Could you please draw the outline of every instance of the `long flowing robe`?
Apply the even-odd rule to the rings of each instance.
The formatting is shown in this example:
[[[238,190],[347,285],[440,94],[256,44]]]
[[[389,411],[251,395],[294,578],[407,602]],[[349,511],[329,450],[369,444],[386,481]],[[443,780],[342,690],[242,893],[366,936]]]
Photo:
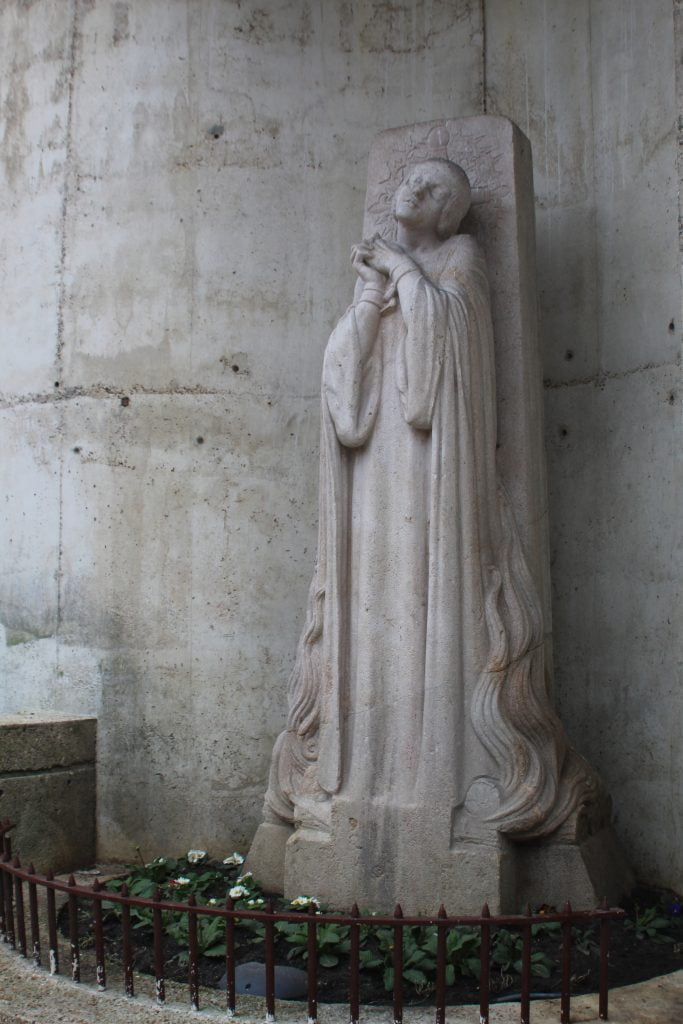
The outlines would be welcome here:
[[[469,786],[480,777],[492,780],[500,795],[495,827],[523,839],[555,830],[584,795],[586,775],[568,754],[563,732],[544,691],[542,612],[496,472],[496,414],[493,340],[486,266],[475,239],[457,234],[422,261],[405,309],[396,298],[382,314],[374,344],[364,344],[356,303],[349,307],[330,337],[324,359],[321,420],[320,520],[317,565],[309,596],[308,616],[291,680],[288,727],[275,744],[265,815],[271,820],[325,828],[324,805],[336,796],[406,805],[458,806],[465,799]]]

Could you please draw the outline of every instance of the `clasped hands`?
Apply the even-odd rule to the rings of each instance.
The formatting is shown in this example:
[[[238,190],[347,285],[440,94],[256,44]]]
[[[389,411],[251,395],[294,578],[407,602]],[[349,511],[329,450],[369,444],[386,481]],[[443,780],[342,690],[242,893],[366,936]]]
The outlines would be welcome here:
[[[409,269],[416,264],[398,243],[386,240],[377,234],[370,239],[365,239],[351,248],[351,259],[352,265],[363,282],[369,285],[374,285],[383,290],[386,286],[387,280],[395,271]]]

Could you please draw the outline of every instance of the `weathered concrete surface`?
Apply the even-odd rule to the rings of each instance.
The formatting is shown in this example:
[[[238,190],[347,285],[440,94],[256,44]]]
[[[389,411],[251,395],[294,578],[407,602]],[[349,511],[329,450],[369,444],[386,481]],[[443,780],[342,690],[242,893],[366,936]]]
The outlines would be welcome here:
[[[255,828],[272,739],[283,724],[286,682],[304,603],[315,536],[319,374],[324,340],[346,303],[353,274],[343,272],[361,217],[368,148],[377,131],[413,121],[488,111],[512,117],[532,140],[538,202],[541,338],[545,351],[557,695],[572,741],[598,766],[614,796],[617,828],[640,874],[683,888],[683,777],[677,649],[680,570],[672,562],[681,497],[671,466],[680,442],[678,351],[681,319],[677,217],[675,41],[670,0],[519,0],[487,0],[483,7],[464,0],[406,5],[290,2],[150,0],[141,5],[103,0],[6,0],[0,7],[0,223],[1,398],[0,618],[8,642],[0,645],[0,711],[106,712],[101,718],[100,829],[103,853],[130,859],[140,841],[151,842],[146,856],[197,845],[244,846]]]
[[[126,1024],[197,1024],[197,1011],[189,1010],[186,986],[166,982],[167,1004],[159,1007],[152,1000],[153,978],[135,975],[136,998],[132,1000],[120,994],[123,988],[120,977],[108,968],[110,991],[98,992],[91,984],[75,985],[62,977],[51,977],[0,944],[0,1024]],[[614,990],[610,993],[609,1018],[614,1024],[672,1024],[679,1020],[683,998],[683,970],[673,974],[636,985]],[[201,1019],[225,1021],[225,993],[203,989],[200,996]],[[571,1003],[572,1021],[586,1024],[598,1020],[596,995],[576,997]],[[251,997],[239,997],[239,1020],[247,1024],[260,1024],[264,1019],[264,1000]],[[558,1000],[545,1000],[532,1003],[533,1024],[555,1024],[559,1018]],[[306,1020],[307,1004],[276,1001],[277,1020],[294,1022]],[[519,1020],[520,1005],[512,1003],[492,1007],[490,1015],[491,1024],[513,1024]],[[349,1007],[337,1005],[319,1005],[319,1018],[323,1024],[347,1024]],[[371,1007],[361,1009],[363,1020],[371,1024],[389,1024],[394,1019],[391,1007]],[[448,1019],[451,1024],[471,1024],[478,1019],[478,1007],[469,1006],[448,1009]],[[409,1007],[405,1012],[405,1019],[416,1024],[427,1024],[433,1020],[433,1008]]]
[[[11,834],[14,852],[21,856],[25,865],[30,860],[38,871],[70,871],[95,860],[96,720],[91,718],[70,719],[55,715],[49,717],[37,716],[0,716],[0,817],[10,819],[17,825]]]
[[[667,0],[564,4],[559,0],[525,0],[518,4],[487,0],[486,109],[515,119],[532,140],[536,191],[541,343],[544,352],[556,691],[560,713],[577,748],[599,769],[613,798],[616,830],[640,877],[683,889],[683,726],[680,511],[683,501],[681,482],[681,306],[676,149],[677,99],[676,68],[680,69],[681,25],[674,34],[673,5]]]

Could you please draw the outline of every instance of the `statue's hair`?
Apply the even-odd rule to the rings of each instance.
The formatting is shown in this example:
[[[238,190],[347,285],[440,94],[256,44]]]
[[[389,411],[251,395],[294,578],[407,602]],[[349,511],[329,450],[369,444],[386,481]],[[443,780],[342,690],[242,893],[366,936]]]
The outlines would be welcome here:
[[[427,164],[437,164],[444,167],[449,171],[452,185],[451,192],[442,212],[437,228],[437,234],[442,240],[455,235],[471,204],[471,186],[466,173],[459,165],[452,161],[441,157],[434,157],[418,161],[411,167]]]

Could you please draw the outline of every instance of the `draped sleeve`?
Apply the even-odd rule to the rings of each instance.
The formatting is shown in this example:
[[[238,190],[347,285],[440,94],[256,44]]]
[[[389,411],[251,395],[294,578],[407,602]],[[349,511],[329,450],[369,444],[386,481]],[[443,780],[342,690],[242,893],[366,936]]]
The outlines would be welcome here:
[[[346,312],[333,331],[326,349],[323,366],[323,395],[326,402],[340,443],[344,446],[354,448],[363,445],[371,433],[377,414],[381,384],[381,354],[378,345],[372,345],[369,356],[365,359],[362,352],[369,347],[362,344],[354,304]]]
[[[454,350],[456,354],[456,378],[465,368],[460,365],[467,347],[465,343],[472,324],[481,315],[480,302],[473,300],[473,296],[483,296],[488,304],[488,285],[484,260],[476,241],[469,236],[458,235],[443,245],[444,259],[437,271],[430,276],[420,273],[410,275],[401,292],[401,313],[405,327],[399,348],[396,374],[403,414],[406,422],[419,429],[431,429],[447,351]]]
[[[430,429],[443,365],[445,349],[449,335],[449,296],[424,276],[419,276],[412,285],[411,301],[401,306],[405,329],[398,352],[397,371],[397,382],[403,414],[407,423],[419,429]]]

